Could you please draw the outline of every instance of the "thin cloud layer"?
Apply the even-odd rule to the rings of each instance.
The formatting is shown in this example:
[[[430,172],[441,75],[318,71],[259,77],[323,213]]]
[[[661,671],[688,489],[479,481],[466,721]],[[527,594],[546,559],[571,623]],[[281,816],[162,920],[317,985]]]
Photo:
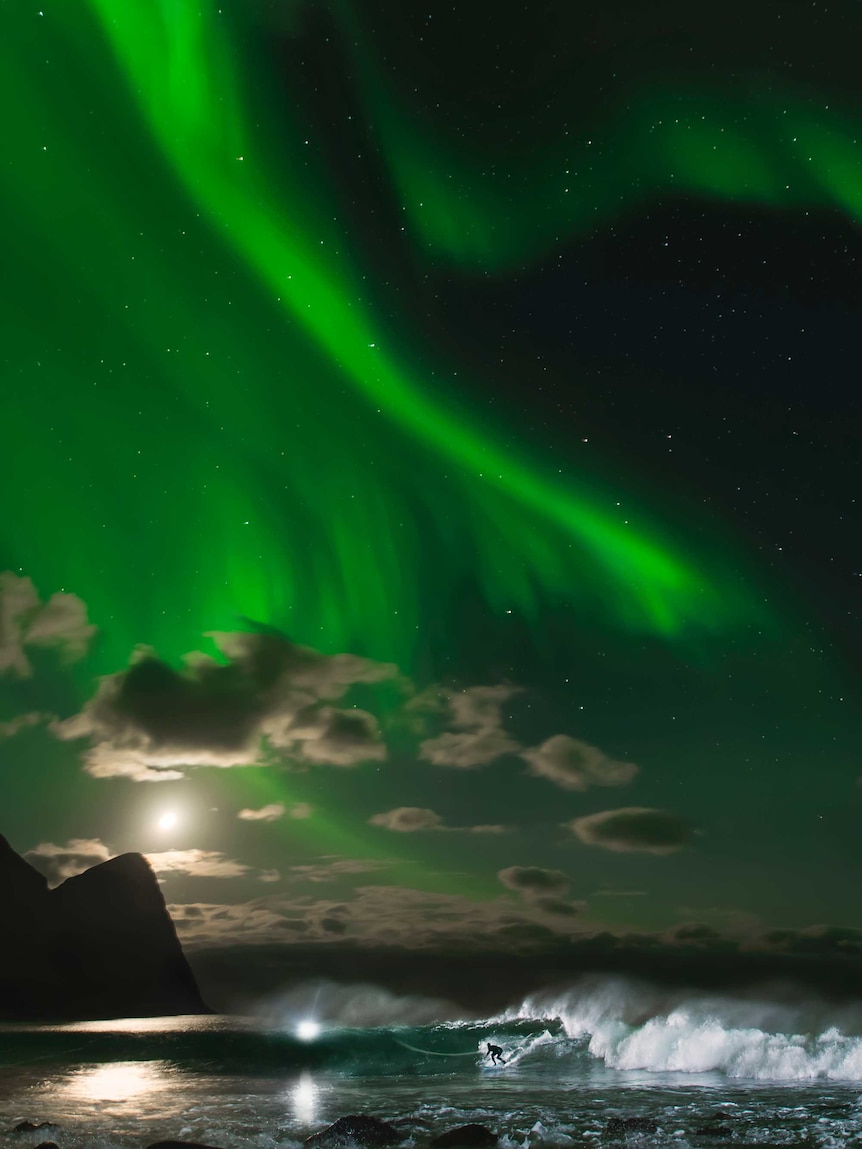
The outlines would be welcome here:
[[[486,765],[506,754],[515,753],[521,749],[521,745],[504,730],[502,711],[504,704],[520,692],[520,688],[505,684],[493,686],[477,686],[445,694],[451,724],[455,729],[422,741],[419,748],[419,756],[435,765],[465,769],[472,769]],[[439,698],[441,692],[437,691],[432,699]]]
[[[586,844],[600,847],[616,852],[634,852],[664,855],[679,851],[689,844],[692,836],[690,825],[677,815],[662,810],[642,807],[629,807],[594,814],[575,819],[569,825],[579,839]]]
[[[612,759],[597,747],[564,734],[559,734],[548,739],[539,746],[522,752],[521,757],[528,763],[529,773],[546,779],[565,789],[579,791],[585,791],[594,786],[614,787],[625,785],[632,781],[639,770],[636,764]]]
[[[403,833],[439,829],[442,825],[442,818],[431,809],[414,807],[401,807],[373,815],[368,821],[370,825],[381,827],[396,832]]]
[[[478,834],[501,834],[507,832],[507,826],[492,824],[485,824],[461,826],[451,826],[445,825],[442,817],[431,809],[414,807],[400,807],[376,814],[368,819],[368,824],[401,833],[431,830],[452,833],[464,832]]]
[[[146,854],[145,856],[154,871],[160,879],[169,874],[200,878],[227,879],[249,877],[266,882],[279,880],[280,874],[274,870],[260,870],[228,857],[222,852],[192,848],[184,850],[171,850]]]
[[[137,651],[128,669],[102,679],[96,693],[79,714],[50,727],[57,738],[68,741],[87,739],[90,745],[83,755],[86,772],[98,778],[125,777],[137,782],[178,781],[191,768],[205,766],[228,768],[255,765],[274,752],[281,761],[300,767],[318,763],[346,767],[386,757],[375,717],[356,708],[340,709],[331,705],[355,685],[381,682],[397,676],[397,667],[347,654],[330,656],[296,645],[277,633],[211,634],[227,665],[200,653],[189,656],[182,671],[165,664],[148,648]]]
[[[42,842],[24,854],[25,859],[48,878],[49,885],[55,886],[70,878],[82,873],[93,866],[109,860],[113,855],[108,846],[99,839],[71,839],[63,845],[50,842]]]
[[[245,808],[240,810],[237,815],[238,819],[246,821],[262,821],[269,822],[277,820],[283,817],[286,811],[284,803],[273,803],[258,809]]]
[[[569,939],[581,931],[574,914],[553,913],[528,900],[515,903],[507,896],[481,902],[462,895],[430,892],[405,886],[359,886],[340,898],[310,898],[289,893],[264,897],[239,905],[192,904],[168,906],[184,945],[192,949],[228,945],[315,943],[340,945],[345,942],[371,947],[396,947],[409,951],[454,946],[463,951],[497,947],[503,952],[519,952],[558,939]]]
[[[7,673],[19,678],[29,678],[34,671],[25,647],[56,648],[66,661],[75,661],[85,655],[97,628],[88,622],[86,605],[76,595],[58,591],[43,603],[31,579],[7,571],[0,574],[0,675]]]
[[[0,741],[13,737],[23,730],[30,728],[50,719],[50,716],[37,712],[29,712],[17,716],[6,722],[0,722]]]

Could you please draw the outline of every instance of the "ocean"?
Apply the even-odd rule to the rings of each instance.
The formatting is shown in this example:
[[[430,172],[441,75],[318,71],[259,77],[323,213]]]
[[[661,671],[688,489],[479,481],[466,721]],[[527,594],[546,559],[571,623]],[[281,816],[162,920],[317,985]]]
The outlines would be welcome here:
[[[501,1147],[679,1146],[703,1149],[713,1146],[789,1145],[828,1149],[862,1144],[862,1004],[838,1006],[785,988],[733,994],[711,994],[643,985],[629,980],[595,977],[533,996],[490,1018],[459,1018],[450,1003],[394,996],[369,986],[309,985],[271,1002],[255,1017],[224,1016],[136,1019],[43,1026],[0,1026],[0,1145],[27,1149],[49,1139],[64,1149],[143,1147],[161,1139],[186,1139],[226,1148],[291,1149],[342,1115],[365,1112],[395,1124],[407,1149],[426,1147],[434,1136],[467,1122],[481,1122],[498,1134]],[[496,1069],[484,1055],[487,1041],[503,1047],[506,1064]],[[11,1132],[19,1121],[52,1122],[52,1127],[28,1133]],[[643,1131],[620,1129],[614,1118],[641,1118],[650,1124]]]

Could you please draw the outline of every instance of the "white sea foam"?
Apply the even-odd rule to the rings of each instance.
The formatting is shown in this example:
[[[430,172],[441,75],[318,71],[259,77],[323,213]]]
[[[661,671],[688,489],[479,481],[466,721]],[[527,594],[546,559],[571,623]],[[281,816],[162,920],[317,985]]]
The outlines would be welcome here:
[[[380,987],[361,983],[346,985],[322,980],[304,983],[261,1004],[258,1008],[259,1016],[290,1031],[304,1020],[312,1019],[325,1027],[368,1028],[391,1026],[413,1026],[455,1021],[464,1015],[456,1004],[442,999],[413,995],[398,995]]]
[[[501,1017],[500,1021],[559,1018],[567,1039],[582,1039],[589,1053],[613,1069],[698,1073],[719,1071],[730,1077],[758,1080],[802,1081],[820,1078],[838,1081],[862,1082],[862,1040],[859,1009],[833,1006],[812,1000],[770,1000],[766,997],[710,995],[660,989],[621,979],[590,978],[569,990],[535,995]]]

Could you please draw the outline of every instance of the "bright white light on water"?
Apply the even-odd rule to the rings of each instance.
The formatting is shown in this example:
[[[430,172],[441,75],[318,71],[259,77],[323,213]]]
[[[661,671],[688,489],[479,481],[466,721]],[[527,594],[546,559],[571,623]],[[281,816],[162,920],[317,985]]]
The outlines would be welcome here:
[[[163,831],[168,831],[175,828],[179,822],[179,817],[176,811],[170,810],[161,814],[157,821],[158,828]]]
[[[321,1027],[319,1023],[312,1019],[303,1019],[296,1025],[296,1035],[300,1040],[307,1041],[311,1041],[318,1037],[321,1031]]]
[[[165,1084],[164,1063],[154,1062],[147,1063],[127,1062],[102,1065],[76,1073],[72,1079],[70,1092],[81,1099],[106,1102],[121,1102],[146,1094],[152,1093]]]
[[[303,1071],[292,1091],[292,1097],[293,1107],[297,1117],[303,1121],[313,1120],[317,1095],[317,1089],[310,1074]]]

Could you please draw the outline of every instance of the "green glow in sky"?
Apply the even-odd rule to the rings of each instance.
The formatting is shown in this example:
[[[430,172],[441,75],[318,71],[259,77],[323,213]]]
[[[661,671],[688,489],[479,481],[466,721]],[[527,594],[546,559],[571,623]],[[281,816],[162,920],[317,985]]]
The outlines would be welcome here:
[[[93,694],[95,675],[118,673],[141,644],[175,667],[199,647],[212,654],[208,633],[264,624],[328,655],[342,650],[397,664],[418,690],[431,683],[515,682],[525,747],[561,731],[642,766],[646,795],[543,790],[521,759],[473,772],[432,768],[394,729],[399,700],[375,699],[392,753],[383,763],[289,773],[284,765],[197,771],[184,783],[204,811],[220,811],[226,837],[250,833],[235,817],[242,805],[306,802],[315,815],[275,825],[289,865],[315,850],[396,862],[381,880],[492,896],[507,852],[558,867],[547,826],[560,826],[560,801],[676,805],[692,786],[691,824],[705,826],[723,801],[728,822],[704,842],[702,870],[682,868],[668,904],[692,905],[704,872],[727,873],[717,842],[733,852],[736,817],[761,815],[738,798],[762,771],[771,822],[774,792],[807,794],[809,764],[832,747],[834,712],[807,721],[808,700],[848,696],[825,688],[832,653],[789,598],[805,592],[770,533],[769,482],[736,500],[709,469],[735,457],[692,440],[688,471],[666,456],[644,475],[619,446],[641,434],[626,398],[650,403],[650,365],[627,335],[597,354],[627,358],[630,375],[608,399],[604,445],[571,430],[595,376],[581,374],[578,341],[565,350],[572,377],[552,379],[542,407],[495,360],[495,293],[629,217],[649,239],[653,205],[718,201],[798,214],[823,207],[862,219],[858,126],[842,109],[771,87],[734,85],[717,69],[694,80],[651,73],[567,120],[558,108],[516,149],[494,115],[468,111],[456,132],[425,89],[414,94],[385,59],[358,6],[322,4],[340,35],[350,116],[317,130],[335,102],[330,93],[311,97],[262,29],[278,6],[203,0],[54,0],[43,9],[15,6],[0,38],[0,94],[9,116],[0,204],[6,227],[0,485],[5,500],[0,567],[31,576],[44,598],[62,589],[80,596],[99,632],[87,659],[69,668],[54,663],[32,683],[7,680],[0,720],[32,712],[70,716]],[[138,823],[142,786],[94,779],[80,770],[80,745],[57,745],[43,723],[15,737],[21,768],[4,781],[38,842],[44,777],[56,778],[56,839],[112,835]],[[421,282],[490,300],[474,368],[470,330],[449,331],[411,285]],[[446,833],[396,835],[367,819],[395,806],[441,809]],[[701,394],[667,352],[679,329],[669,301],[656,429],[682,388]],[[366,151],[353,184],[333,158],[337,133]],[[746,419],[745,371],[730,416],[728,434]],[[541,309],[557,281],[550,274],[529,304]],[[784,383],[767,363],[768,403]],[[795,456],[777,481],[793,489]],[[331,42],[316,28],[311,56]],[[505,790],[511,805],[485,811]],[[298,41],[304,4],[293,5]],[[501,833],[468,835],[488,823]]]
[[[120,650],[138,640],[120,573],[137,552],[170,554],[172,591],[165,597],[156,569],[145,571],[133,610],[150,640],[178,655],[198,633],[242,615],[270,622],[325,648],[348,644],[410,664],[422,620],[472,577],[493,609],[535,618],[542,602],[600,603],[621,628],[669,637],[731,630],[762,615],[758,594],[739,585],[737,575],[631,497],[629,475],[612,491],[567,461],[561,469],[501,417],[490,421],[474,409],[450,366],[424,346],[407,347],[396,316],[383,315],[352,238],[336,217],[325,168],[295,111],[293,130],[273,130],[266,108],[251,105],[237,28],[215,6],[91,0],[116,62],[79,13],[51,12],[14,28],[6,50],[6,97],[18,107],[7,192],[11,212],[20,221],[17,294],[38,299],[60,338],[35,359],[23,328],[16,357],[21,381],[5,419],[10,467],[23,440],[38,480],[20,495],[17,519],[7,538],[10,559],[34,571],[42,585],[67,584],[104,607]],[[659,96],[654,89],[607,121],[594,139],[564,139],[493,182],[481,177],[469,147],[427,137],[402,100],[386,90],[357,34],[360,82],[407,218],[419,245],[459,262],[500,268],[670,190],[788,206],[829,202],[858,214],[858,159],[850,122],[826,108],[818,120],[773,95],[757,103],[706,90]],[[56,424],[42,437],[28,432],[45,411],[56,412]],[[102,317],[84,340],[76,312]],[[155,214],[176,224],[172,234],[153,235]],[[39,57],[54,44],[67,50],[63,60]],[[339,18],[356,33],[358,21],[341,5]],[[63,96],[72,81],[81,98],[71,107]]]
[[[265,109],[246,107],[239,54],[231,51],[233,31],[212,5],[92,2],[159,154],[146,160],[137,117],[114,88],[114,66],[107,51],[91,83],[94,100],[111,89],[116,131],[137,154],[138,176],[104,152],[63,200],[72,222],[75,194],[101,200],[100,235],[73,225],[52,257],[55,267],[64,257],[94,296],[114,344],[139,362],[112,367],[124,380],[99,407],[98,427],[81,423],[75,451],[60,465],[52,443],[45,444],[44,468],[59,486],[70,467],[102,508],[88,517],[112,520],[86,532],[98,551],[99,532],[122,520],[125,492],[158,491],[160,472],[173,507],[165,519],[128,521],[128,545],[154,530],[163,534],[172,560],[172,605],[189,601],[190,627],[164,626],[150,613],[151,640],[177,654],[196,634],[239,614],[270,622],[324,648],[347,645],[410,664],[416,631],[465,578],[475,578],[493,608],[534,617],[542,601],[601,603],[622,628],[672,637],[732,629],[759,612],[727,573],[674,541],[653,515],[566,467],[549,467],[538,444],[520,442],[514,428],[486,421],[438,381],[452,374],[423,348],[395,350],[391,317],[381,321],[350,240],[329,211],[325,175],[297,124],[293,139],[269,131]],[[14,82],[25,115],[17,142],[30,164],[49,165],[74,132],[61,100],[20,69]],[[225,274],[257,280],[257,310],[249,324],[229,291],[217,314],[209,285],[191,282],[227,261],[226,247],[242,260]],[[174,194],[162,165],[175,175],[189,199],[171,204],[178,231],[156,251],[144,225],[151,181],[168,200]],[[79,532],[74,511],[56,517],[43,496],[20,521],[18,547],[40,565],[39,544],[27,531]],[[113,597],[120,630],[128,608],[113,576],[91,594],[93,579],[72,556],[60,577],[103,603]],[[17,189],[20,205],[45,228],[57,199],[32,200],[35,170],[24,167]],[[79,395],[96,383],[79,378],[60,380],[57,363],[39,368],[82,415]],[[79,17],[64,15],[66,40],[86,35]],[[419,506],[433,528],[420,534],[415,525]],[[124,261],[125,290],[116,291],[115,265]],[[183,229],[191,214],[201,216],[192,240]],[[151,312],[143,332],[136,314],[145,300]],[[22,425],[31,417],[28,394],[21,396]],[[106,443],[99,464],[92,434]],[[434,587],[425,580],[431,546]],[[48,153],[40,156],[36,138],[49,140]],[[135,182],[145,167],[147,188]]]

